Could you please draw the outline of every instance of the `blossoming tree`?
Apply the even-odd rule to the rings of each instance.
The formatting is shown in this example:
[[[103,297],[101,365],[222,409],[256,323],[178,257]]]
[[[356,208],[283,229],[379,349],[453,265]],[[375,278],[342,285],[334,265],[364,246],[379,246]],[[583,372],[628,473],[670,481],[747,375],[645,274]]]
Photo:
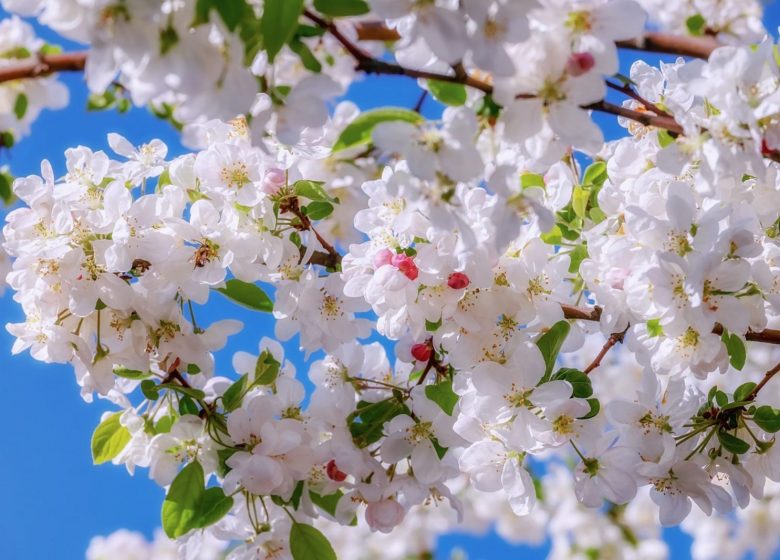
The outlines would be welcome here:
[[[93,461],[144,469],[166,491],[160,521],[164,535],[151,544],[126,531],[92,541],[89,558],[118,558],[129,549],[151,559],[176,550],[181,558],[430,558],[438,534],[493,526],[511,542],[541,542],[549,533],[556,558],[664,558],[660,527],[681,524],[693,535],[700,559],[772,554],[780,499],[780,381],[772,381],[780,367],[780,207],[780,56],[762,24],[758,0],[197,0],[1,0],[6,9],[89,46],[85,52],[62,52],[38,39],[29,23],[15,16],[0,23],[0,141],[7,148],[26,135],[40,110],[66,107],[68,93],[55,74],[83,70],[93,109],[120,110],[145,105],[178,129],[190,153],[171,159],[159,139],[137,147],[116,133],[108,134],[109,153],[81,146],[67,150],[64,175],[44,160],[39,177],[0,176],[0,194],[8,205],[0,270],[27,320],[6,327],[15,338],[13,353],[28,351],[39,361],[71,364],[84,400],[107,399],[113,407],[92,434]],[[229,317],[206,325],[195,316],[211,298],[224,298],[275,318],[275,334],[223,364],[212,357],[243,325]],[[354,80],[387,74],[415,79],[422,92],[417,108],[394,106],[361,112],[343,97]],[[659,68],[639,60],[626,76],[617,72],[624,50],[669,54]],[[606,144],[596,114],[622,124],[623,136]],[[446,107],[439,120],[425,120],[419,108],[429,95]],[[297,374],[284,352],[303,352],[308,369]]]

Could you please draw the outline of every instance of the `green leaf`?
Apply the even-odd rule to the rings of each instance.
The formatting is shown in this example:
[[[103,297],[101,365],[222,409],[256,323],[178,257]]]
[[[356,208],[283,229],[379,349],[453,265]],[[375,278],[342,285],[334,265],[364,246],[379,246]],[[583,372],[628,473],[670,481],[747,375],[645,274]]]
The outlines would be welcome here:
[[[212,6],[212,0],[197,0],[195,4],[195,15],[193,21],[191,25],[193,27],[204,24],[209,22],[209,17]]]
[[[363,448],[377,441],[382,437],[384,424],[396,416],[409,412],[407,408],[394,397],[374,403],[359,401],[356,410],[352,415],[352,420],[349,427],[351,435],[357,446]]]
[[[298,25],[298,20],[303,10],[304,0],[265,0],[263,7],[263,14],[261,22],[261,31],[264,41],[264,46],[268,56],[269,62],[273,62],[276,56],[281,50],[283,46],[291,40]]]
[[[579,370],[568,368],[559,369],[552,378],[554,380],[561,380],[569,382],[572,387],[572,396],[576,398],[589,398],[593,393],[592,384],[590,378],[583,372]]]
[[[570,325],[567,321],[563,320],[556,323],[538,339],[536,343],[543,355],[546,366],[546,371],[543,380],[548,380],[553,369],[554,365],[563,343],[570,332]]]
[[[162,507],[162,526],[167,536],[171,538],[181,537],[193,529],[204,528],[216,522],[227,514],[233,504],[233,499],[225,494],[221,488],[215,487],[206,489],[203,469],[199,462],[195,461],[187,465],[176,477],[171,485]]]
[[[292,526],[290,534],[290,548],[293,560],[337,560],[336,555],[331,545],[325,536],[317,529],[309,525],[295,522]]]
[[[151,372],[144,372],[136,370],[131,370],[127,368],[120,366],[116,366],[113,371],[114,374],[120,377],[135,380],[140,380],[145,379],[151,376]]]
[[[752,382],[746,382],[737,387],[734,392],[733,396],[735,401],[745,401],[750,394],[756,386],[756,383]]]
[[[258,358],[255,368],[253,386],[262,385],[269,385],[273,384],[278,376],[280,369],[280,364],[268,350],[264,350]]]
[[[9,149],[13,147],[15,143],[15,139],[13,133],[10,131],[2,131],[0,134],[0,148],[9,148]]]
[[[150,379],[145,379],[147,380],[142,381],[140,386],[143,395],[148,399],[153,401],[159,399],[159,394],[158,387],[154,380]]]
[[[722,391],[718,389],[715,393],[715,400],[718,406],[722,408],[723,407],[725,407],[728,403],[728,398],[726,394]]]
[[[556,224],[549,232],[544,233],[540,236],[543,242],[552,245],[560,245],[563,241],[561,230]]]
[[[727,432],[719,431],[717,433],[718,439],[723,447],[730,452],[734,454],[743,454],[750,450],[750,445],[745,441]]]
[[[13,191],[12,187],[14,179],[10,174],[6,172],[0,171],[0,200],[6,205],[10,205],[13,201],[15,197]]]
[[[599,413],[600,409],[600,401],[596,398],[588,398],[587,403],[589,404],[590,408],[589,412],[585,415],[580,418],[582,419],[589,419],[595,417]]]
[[[174,383],[164,383],[162,384],[158,384],[156,388],[158,391],[162,389],[168,389],[180,394],[185,395],[196,400],[201,400],[205,399],[205,394],[202,390],[190,387],[185,387],[181,385]]]
[[[161,30],[159,38],[160,42],[160,51],[161,55],[167,54],[179,41],[179,36],[176,30],[173,26],[169,25],[167,27]]]
[[[322,65],[307,45],[295,36],[290,42],[290,49],[297,54],[305,68],[310,71],[316,73],[320,73],[322,69]]]
[[[221,293],[238,304],[253,310],[265,312],[273,312],[273,302],[260,287],[254,284],[247,283],[236,279],[227,280],[226,287],[216,289]]]
[[[247,389],[248,379],[248,374],[244,374],[225,391],[222,396],[222,401],[225,412],[230,412],[240,407],[242,401]]]
[[[356,146],[369,144],[371,141],[372,132],[376,125],[382,122],[395,121],[402,121],[414,124],[418,124],[424,121],[424,117],[416,112],[400,108],[383,108],[364,112],[352,121],[341,133],[334,146],[332,151],[336,152]]]
[[[601,186],[607,180],[607,167],[605,161],[597,161],[592,164],[584,171],[582,183],[584,185],[592,185]]]
[[[308,492],[313,504],[329,514],[335,517],[337,505],[343,494],[342,490],[337,490],[335,493],[324,496],[312,491]]]
[[[425,395],[431,400],[437,403],[444,412],[451,416],[454,408],[457,403],[459,398],[457,394],[455,394],[452,388],[452,381],[449,379],[433,385],[427,385],[425,388]]]
[[[721,337],[723,342],[725,345],[730,358],[730,362],[733,367],[738,370],[742,370],[746,362],[746,348],[744,342],[741,337],[735,334],[731,334],[724,332]]]
[[[538,174],[528,172],[521,174],[520,179],[520,183],[522,188],[524,189],[532,187],[538,187],[543,189],[547,188],[543,176]]]
[[[579,274],[579,268],[583,260],[589,256],[588,254],[587,245],[583,244],[579,244],[569,253],[570,261],[569,272],[575,274]]]
[[[313,201],[317,201],[333,203],[338,203],[339,200],[329,195],[323,187],[325,183],[321,181],[299,180],[294,183],[293,188],[295,194]]]
[[[435,99],[443,104],[451,106],[461,106],[465,104],[467,100],[467,94],[465,86],[461,84],[435,80],[428,80],[427,85],[428,89]]]
[[[92,455],[94,464],[101,464],[111,460],[117,456],[124,448],[131,439],[131,435],[127,428],[121,425],[120,420],[121,412],[117,412],[109,416],[99,424],[92,436],[91,445]]]
[[[236,30],[244,17],[251,14],[252,10],[245,0],[212,0],[212,7],[216,9],[225,25],[231,32]]]
[[[706,27],[706,21],[704,17],[700,14],[696,14],[689,17],[686,21],[686,26],[690,34],[696,36],[702,36]]]
[[[667,147],[674,142],[674,139],[667,130],[663,129],[659,129],[657,133],[657,137],[659,145],[663,148]]]
[[[314,201],[307,205],[304,209],[307,217],[312,220],[321,220],[331,215],[334,209],[333,205],[328,202]]]
[[[430,332],[434,332],[436,331],[441,327],[442,323],[442,319],[441,317],[438,321],[434,322],[430,321],[426,319],[425,321],[425,325],[426,331]]]
[[[753,421],[763,430],[770,433],[775,433],[780,431],[780,410],[774,408],[768,405],[762,405],[756,409],[753,415]]]
[[[584,219],[586,217],[586,213],[590,192],[579,185],[574,188],[572,196],[572,208],[577,216]]]
[[[364,15],[370,11],[368,4],[363,0],[314,0],[314,7],[322,14],[332,17],[342,17]]]
[[[198,415],[200,411],[196,403],[190,397],[186,396],[182,396],[179,400],[179,413],[182,415],[190,414],[193,415]]]
[[[20,120],[24,117],[27,111],[29,103],[28,97],[23,93],[19,93],[16,98],[14,104],[13,111],[17,119]]]

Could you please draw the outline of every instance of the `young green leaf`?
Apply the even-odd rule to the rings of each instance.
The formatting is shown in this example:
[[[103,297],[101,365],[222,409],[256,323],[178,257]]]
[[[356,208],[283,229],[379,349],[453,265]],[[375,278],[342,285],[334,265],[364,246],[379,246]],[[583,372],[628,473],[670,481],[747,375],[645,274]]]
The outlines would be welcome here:
[[[753,415],[753,421],[763,430],[770,433],[775,433],[780,431],[780,410],[774,408],[768,405],[763,405],[758,407]]]
[[[369,12],[370,8],[364,0],[314,0],[314,6],[316,10],[325,15],[332,17],[342,17],[363,15]]]
[[[572,387],[572,396],[578,398],[585,398],[590,397],[593,393],[591,381],[589,377],[583,372],[576,369],[566,368],[562,368],[553,375],[552,379],[557,380],[561,380],[569,382]]]
[[[13,111],[17,119],[22,120],[26,113],[29,103],[28,97],[23,93],[19,93],[16,98],[14,104]]]
[[[756,386],[756,383],[752,382],[747,382],[742,384],[736,388],[733,395],[735,402],[745,401],[750,394]]]
[[[428,80],[427,85],[428,89],[435,99],[441,103],[450,106],[461,106],[465,104],[467,100],[467,92],[464,84],[459,84],[436,80]]]
[[[431,400],[437,403],[444,412],[451,416],[454,408],[458,401],[458,395],[452,390],[452,381],[448,379],[433,385],[427,385],[425,388],[425,395]]]
[[[131,439],[131,433],[120,422],[121,412],[117,412],[109,416],[99,424],[92,436],[91,445],[92,455],[94,464],[101,464],[111,460],[117,456],[124,448]]]
[[[236,279],[229,279],[224,288],[219,288],[216,290],[235,302],[243,306],[257,311],[268,312],[273,312],[273,302],[265,293],[261,288],[254,284],[247,283]]]
[[[310,490],[309,495],[312,503],[320,508],[332,516],[336,516],[336,508],[340,499],[343,495],[343,491],[339,490],[332,494],[324,495],[319,494]]]
[[[730,362],[733,367],[738,370],[742,370],[746,362],[746,347],[744,342],[740,336],[724,332],[721,338],[726,348],[730,358]]]
[[[727,432],[719,431],[716,433],[722,446],[728,451],[734,454],[744,454],[750,449],[750,445],[745,441]]]
[[[552,372],[554,365],[563,343],[570,332],[570,324],[564,320],[556,323],[538,339],[536,343],[543,355],[546,366],[546,371],[543,379],[548,380]]]
[[[222,518],[229,511],[233,504],[233,499],[225,495],[222,489],[215,487],[206,489],[203,467],[197,461],[193,461],[182,469],[171,484],[162,506],[162,526],[167,536],[171,538],[179,538],[194,529],[207,527]]]
[[[329,195],[323,187],[324,183],[320,181],[300,180],[294,183],[293,188],[295,194],[313,201],[317,201],[333,203],[338,203],[337,199]]]
[[[314,201],[304,207],[305,213],[308,218],[315,221],[323,219],[331,215],[334,209],[334,206],[328,202]]]
[[[402,121],[414,124],[418,124],[426,120],[419,113],[405,109],[399,108],[383,108],[363,112],[356,118],[342,131],[333,148],[332,152],[337,152],[345,149],[370,143],[374,127],[381,122],[396,121]]]
[[[304,0],[266,0],[263,5],[263,14],[261,22],[261,31],[264,41],[264,45],[268,56],[269,62],[273,62],[276,56],[281,50],[283,46],[291,40],[298,25],[298,20],[303,10]]]
[[[292,526],[289,539],[290,543],[290,548],[293,560],[337,560],[336,554],[327,538],[317,529],[310,525],[294,522]]]

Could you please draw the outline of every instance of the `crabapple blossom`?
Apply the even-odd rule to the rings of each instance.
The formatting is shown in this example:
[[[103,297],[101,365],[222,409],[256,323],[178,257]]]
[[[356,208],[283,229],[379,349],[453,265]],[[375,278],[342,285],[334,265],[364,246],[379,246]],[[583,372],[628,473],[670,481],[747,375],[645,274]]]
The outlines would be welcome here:
[[[457,529],[480,535],[491,528],[510,542],[541,543],[549,536],[552,557],[666,558],[660,527],[681,524],[693,537],[696,558],[767,556],[777,547],[780,405],[776,344],[780,343],[780,80],[774,40],[765,33],[758,2],[694,1],[670,7],[655,0],[315,0],[112,2],[1,0],[4,8],[88,45],[89,53],[56,56],[17,15],[0,22],[0,128],[3,148],[26,135],[41,110],[63,108],[69,96],[55,72],[84,69],[92,109],[125,111],[144,106],[180,131],[184,151],[152,138],[139,146],[111,131],[104,145],[70,147],[62,167],[43,161],[39,174],[15,179],[0,172],[0,198],[9,205],[0,242],[0,287],[8,286],[22,317],[7,324],[15,354],[26,351],[41,362],[71,364],[83,398],[110,402],[92,438],[93,461],[143,470],[165,490],[160,533],[152,543],[129,531],[93,539],[87,557],[205,559],[431,557],[438,536]],[[385,74],[418,79],[419,103],[364,110],[345,98],[359,77]],[[654,65],[637,59],[626,77],[618,72],[625,47],[680,56]],[[256,349],[239,349],[233,337],[243,329],[260,339]],[[616,116],[622,134],[604,134],[600,113]]]

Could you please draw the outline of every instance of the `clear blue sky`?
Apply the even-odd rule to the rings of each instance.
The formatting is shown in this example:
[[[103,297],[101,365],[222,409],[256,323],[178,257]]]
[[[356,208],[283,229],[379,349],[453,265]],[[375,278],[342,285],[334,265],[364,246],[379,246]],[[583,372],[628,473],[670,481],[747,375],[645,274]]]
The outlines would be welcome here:
[[[0,560],[71,560],[82,558],[91,537],[123,528],[141,531],[149,537],[159,524],[159,511],[164,493],[142,470],[131,478],[122,468],[109,465],[93,467],[90,454],[90,436],[107,404],[99,401],[89,406],[82,401],[70,366],[46,365],[34,361],[26,354],[10,357],[12,339],[3,327],[0,331],[0,373],[4,395],[0,461]],[[90,113],[86,111],[86,92],[80,74],[63,77],[72,93],[71,107],[65,111],[45,112],[33,127],[33,135],[21,141],[11,152],[0,155],[0,164],[10,164],[15,175],[37,174],[41,158],[50,159],[57,175],[63,173],[65,148],[82,144],[95,149],[107,149],[106,133],[118,131],[136,144],[161,137],[175,155],[182,151],[175,131],[140,108],[122,116],[114,112]],[[420,92],[413,81],[402,78],[382,77],[357,84],[348,96],[364,109],[380,105],[413,106]],[[221,314],[237,313],[247,326],[216,359],[229,368],[229,355],[238,350],[255,351],[260,336],[273,333],[271,318],[230,306],[215,294],[215,303],[199,314],[199,321],[209,322]],[[494,536],[479,539],[454,535],[443,538],[436,557],[446,559],[454,546],[464,549],[472,560],[484,558],[545,558],[547,549],[513,548]],[[23,316],[8,292],[0,300],[0,323],[17,322]],[[689,558],[689,538],[675,530],[668,533],[673,558]],[[768,29],[774,31],[780,21],[780,8],[773,4],[767,8]],[[609,138],[621,132],[610,117],[601,119]],[[300,371],[305,371],[301,356],[294,349],[287,349]],[[48,41],[63,44],[68,51],[78,48],[42,31]],[[430,117],[440,110],[429,101],[425,107]],[[7,15],[0,8],[0,17]]]

